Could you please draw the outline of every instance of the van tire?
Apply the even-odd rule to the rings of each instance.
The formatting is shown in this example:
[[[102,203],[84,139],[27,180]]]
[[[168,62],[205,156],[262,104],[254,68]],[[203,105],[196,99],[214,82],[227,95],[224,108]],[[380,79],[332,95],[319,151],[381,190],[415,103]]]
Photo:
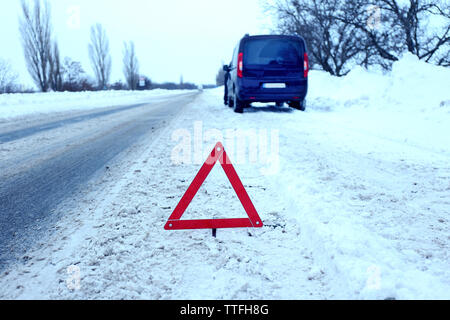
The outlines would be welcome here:
[[[237,113],[243,113],[244,104],[243,103],[235,94],[233,104],[234,112]]]
[[[289,103],[289,105],[290,107],[301,111],[305,111],[306,109],[306,105],[304,100],[302,101],[297,101]]]

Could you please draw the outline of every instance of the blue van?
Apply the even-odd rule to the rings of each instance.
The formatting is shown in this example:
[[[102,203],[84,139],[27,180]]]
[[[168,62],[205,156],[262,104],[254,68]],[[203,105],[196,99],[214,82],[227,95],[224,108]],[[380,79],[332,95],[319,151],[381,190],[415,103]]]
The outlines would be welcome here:
[[[244,108],[249,107],[252,102],[274,102],[279,106],[286,102],[293,108],[304,111],[308,85],[309,62],[304,39],[298,36],[274,35],[267,35],[251,36],[247,35],[239,41],[234,51],[230,65],[223,67],[226,73],[225,82],[225,104],[233,107],[235,112],[242,113]]]

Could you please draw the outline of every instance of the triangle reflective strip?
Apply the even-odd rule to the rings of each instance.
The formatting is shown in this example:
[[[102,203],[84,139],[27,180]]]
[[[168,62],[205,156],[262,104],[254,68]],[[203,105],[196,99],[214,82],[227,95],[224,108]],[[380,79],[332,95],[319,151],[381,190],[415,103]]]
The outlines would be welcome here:
[[[165,226],[165,230],[200,229],[238,228],[254,227],[259,228],[264,226],[256,210],[238,175],[224,149],[223,145],[219,142],[212,151],[208,158],[203,165],[173,212]],[[213,219],[191,220],[180,220],[185,211],[210,173],[217,161],[219,161],[226,175],[234,189],[249,218],[227,219]]]

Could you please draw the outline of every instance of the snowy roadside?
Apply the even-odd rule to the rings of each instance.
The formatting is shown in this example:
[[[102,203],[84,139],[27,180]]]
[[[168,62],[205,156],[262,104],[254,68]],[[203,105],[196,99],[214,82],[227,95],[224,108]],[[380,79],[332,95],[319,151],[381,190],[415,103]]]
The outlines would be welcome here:
[[[88,92],[61,92],[43,93],[21,94],[4,94],[0,95],[0,123],[13,119],[31,117],[29,116],[52,115],[58,113],[88,110],[107,107],[136,104],[146,102],[150,99],[154,100],[159,98],[163,99],[172,96],[191,92],[187,90],[169,90],[155,89],[157,90],[137,91],[110,91]]]
[[[200,119],[196,110],[197,101],[190,106],[149,145],[141,144],[135,158],[131,155],[115,177],[111,177],[101,191],[86,195],[79,207],[68,210],[66,217],[56,228],[58,232],[25,258],[25,265],[18,266],[2,277],[2,298],[110,299],[125,298],[173,299],[179,298],[200,299],[264,299],[312,298],[320,299],[333,297],[326,274],[315,266],[310,252],[298,243],[299,225],[292,221],[288,223],[284,218],[285,205],[279,194],[274,193],[262,183],[257,169],[251,166],[248,172],[241,167],[237,169],[257,208],[270,226],[261,230],[249,230],[245,229],[218,231],[217,239],[212,238],[211,231],[168,232],[162,229],[168,217],[199,168],[197,164],[179,165],[171,164],[171,153],[177,142],[170,139],[173,132]],[[226,217],[244,217],[245,213],[220,167],[215,168],[184,216],[199,218],[205,215],[219,213]],[[69,291],[66,280],[71,278],[66,269],[74,265],[80,269],[80,290]],[[262,205],[269,197],[275,203],[268,208]]]
[[[450,294],[449,252],[450,174],[449,162],[450,156],[448,152],[438,152],[447,145],[442,143],[438,149],[421,148],[421,141],[392,141],[387,125],[380,125],[385,131],[378,129],[378,135],[371,135],[364,131],[355,130],[342,118],[334,114],[310,114],[290,128],[289,134],[280,136],[280,140],[286,142],[279,152],[288,156],[281,160],[282,171],[279,178],[286,195],[285,199],[293,204],[289,212],[295,215],[302,225],[303,235],[318,260],[338,277],[345,280],[357,298],[438,299],[448,298]],[[366,118],[357,113],[352,115],[353,120],[367,129],[376,131],[377,121],[383,122],[383,116]],[[415,128],[411,127],[408,132],[402,132],[406,136],[414,135]],[[306,137],[298,142],[292,142],[292,136]],[[288,173],[297,172],[295,176]]]
[[[359,85],[354,78],[336,79],[318,72],[311,72],[312,89],[306,113],[266,105],[248,109],[241,116],[222,105],[222,89],[205,91],[156,137],[144,139],[127,157],[125,161],[105,174],[101,185],[91,185],[76,206],[62,208],[68,212],[51,235],[24,258],[24,263],[0,276],[0,298],[109,299],[349,299],[448,299],[450,295],[449,247],[450,195],[450,114],[446,103],[450,98],[446,92],[433,92],[448,76],[447,71],[433,70],[421,74],[438,76],[439,84],[406,74],[416,63],[406,60],[400,73],[386,76],[359,74]],[[164,224],[216,142],[221,140],[265,225],[262,229],[219,230],[215,240],[210,231],[164,231]],[[182,218],[244,218],[245,213],[221,168],[216,166]],[[391,85],[403,82],[414,89],[419,82],[423,90],[408,92],[390,90]],[[237,152],[236,128],[247,136],[239,140],[249,143],[243,153]],[[369,88],[374,76],[386,85],[382,88]],[[406,101],[393,98],[409,95]],[[257,154],[250,146],[256,142]]]
[[[356,107],[336,112],[323,112],[319,101],[312,93],[309,112],[301,113],[285,108],[280,109],[264,106],[250,109],[238,119],[220,103],[223,93],[219,90],[207,94],[194,106],[193,113],[201,114],[203,131],[220,137],[236,126],[241,130],[250,146],[255,131],[279,132],[279,170],[264,170],[260,157],[255,165],[260,173],[251,184],[264,187],[267,191],[258,204],[264,221],[268,220],[267,210],[281,205],[284,209],[278,217],[269,216],[270,224],[280,223],[301,228],[296,241],[311,252],[317,269],[326,275],[335,298],[387,299],[444,299],[450,296],[449,250],[450,246],[449,224],[450,204],[450,151],[449,112],[440,110],[415,110],[409,113],[402,112],[402,105],[393,104],[390,111]],[[252,177],[252,165],[240,165],[244,177]],[[225,148],[232,148],[234,142],[225,140]],[[247,161],[252,157],[246,153]]]
[[[109,177],[105,188],[87,196],[79,207],[62,222],[54,238],[28,258],[25,266],[20,266],[1,279],[3,297],[23,298],[92,299],[140,298],[159,299],[233,299],[374,298],[378,299],[443,298],[448,295],[448,234],[446,230],[448,202],[444,197],[450,177],[442,166],[427,179],[428,169],[417,165],[419,152],[412,146],[405,145],[403,151],[397,143],[374,137],[369,141],[356,137],[339,144],[343,138],[332,124],[336,117],[330,113],[311,112],[301,113],[284,108],[275,113],[272,108],[253,109],[239,118],[220,103],[221,91],[207,91],[191,105],[148,146],[140,145],[138,153],[147,150],[117,170],[119,175]],[[170,137],[180,129],[194,132],[200,120],[204,133],[226,134],[235,121],[240,121],[240,128],[280,130],[280,171],[262,175],[268,163],[240,163],[231,148],[232,141],[225,140],[225,146],[266,226],[261,230],[219,230],[217,239],[212,238],[210,231],[163,231],[164,224],[199,168],[198,164],[179,165],[172,163],[171,154],[180,141]],[[245,214],[220,167],[216,166],[182,218],[241,217]],[[66,281],[74,276],[66,271],[73,264],[80,270],[80,290],[69,290]],[[388,150],[394,159],[398,152],[414,165],[385,158]],[[202,142],[203,156],[213,147],[214,140]],[[425,214],[415,208],[423,202],[431,207]],[[447,174],[441,185],[435,185],[439,175]],[[285,121],[282,129],[274,119]],[[439,159],[432,163],[437,166],[445,164]],[[409,192],[421,189],[422,196]],[[411,178],[411,186],[404,182]]]

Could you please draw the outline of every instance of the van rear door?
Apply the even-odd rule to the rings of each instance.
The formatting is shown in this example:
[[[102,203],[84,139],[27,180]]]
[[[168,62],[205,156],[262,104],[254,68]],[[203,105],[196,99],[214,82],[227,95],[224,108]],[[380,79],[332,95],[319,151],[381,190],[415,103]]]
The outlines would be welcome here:
[[[251,37],[247,39],[244,44],[244,77],[262,80],[274,81],[286,79],[303,78],[304,59],[305,47],[302,40],[290,37],[267,37]]]

